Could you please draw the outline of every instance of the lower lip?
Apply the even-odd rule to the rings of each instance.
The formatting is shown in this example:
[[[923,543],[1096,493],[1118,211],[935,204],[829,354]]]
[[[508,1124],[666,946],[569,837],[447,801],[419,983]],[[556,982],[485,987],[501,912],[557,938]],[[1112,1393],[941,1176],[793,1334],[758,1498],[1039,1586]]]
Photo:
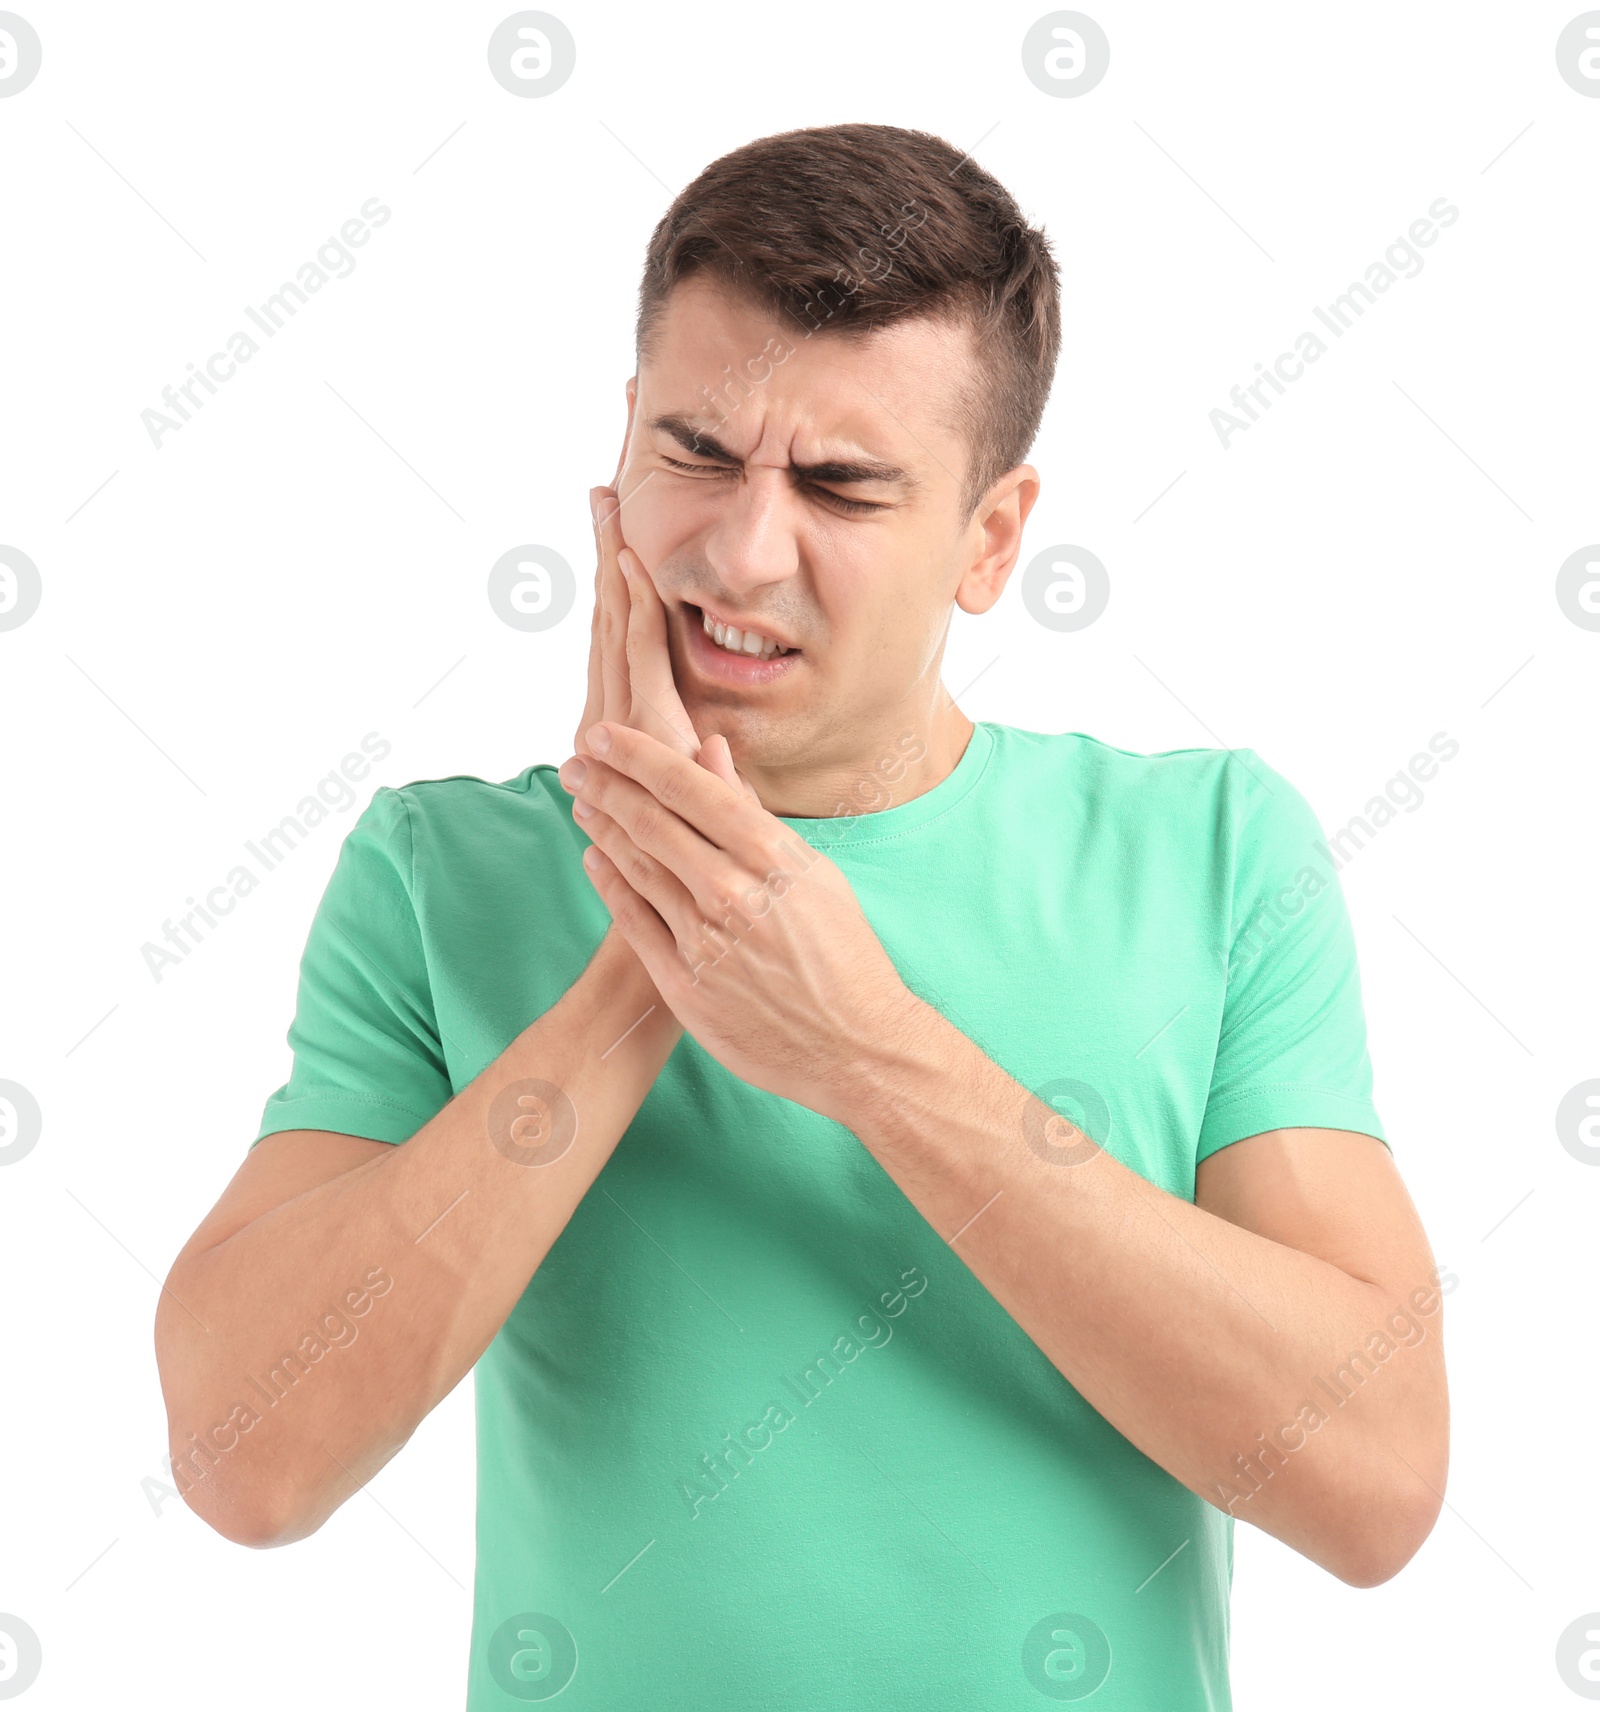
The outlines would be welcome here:
[[[688,648],[693,663],[705,676],[724,682],[749,687],[769,684],[783,677],[800,659],[801,651],[795,650],[763,660],[757,656],[736,654],[720,646],[704,630],[703,618],[699,611],[681,608],[688,631]]]

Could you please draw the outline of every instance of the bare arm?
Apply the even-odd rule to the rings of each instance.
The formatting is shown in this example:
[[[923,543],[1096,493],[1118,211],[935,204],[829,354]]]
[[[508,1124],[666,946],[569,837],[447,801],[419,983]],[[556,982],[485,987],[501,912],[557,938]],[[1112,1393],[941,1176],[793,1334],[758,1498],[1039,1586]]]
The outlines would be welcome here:
[[[1449,1455],[1439,1277],[1422,1227],[1390,1154],[1375,1137],[1326,1129],[1275,1130],[1240,1141],[1200,1163],[1193,1205],[1145,1181],[1019,1085],[940,1015],[915,1000],[920,1025],[911,1022],[846,1121],[917,1207],[1064,1376],[1139,1449],[1204,1499],[1266,1530],[1353,1586],[1373,1586],[1398,1573],[1428,1535],[1441,1507]]]
[[[285,1544],[311,1533],[402,1447],[425,1415],[453,1389],[490,1343],[632,1119],[683,1031],[626,942],[612,929],[570,991],[406,1143],[398,1146],[309,1130],[268,1137],[256,1147],[172,1267],[156,1313],[156,1347],[176,1483],[192,1509],[228,1539],[255,1546]],[[490,1109],[507,1084],[532,1079],[555,1085],[570,1099],[577,1130],[566,1150],[542,1163],[533,1118],[511,1133],[515,1109]]]
[[[1398,1572],[1428,1535],[1442,1506],[1448,1456],[1448,1397],[1438,1314],[1443,1292],[1420,1220],[1381,1140],[1325,1127],[1262,1131],[1199,1162],[1193,1203],[1148,1182],[1019,1083],[954,1024],[906,988],[836,864],[795,840],[784,824],[647,735],[606,721],[590,738],[601,756],[578,787],[601,860],[594,883],[662,994],[701,1048],[742,1079],[848,1126],[1003,1308],[1083,1397],[1150,1459],[1213,1505],[1252,1521],[1353,1585],[1372,1586]],[[737,898],[749,919],[729,953],[686,961],[722,898]]]
[[[615,1146],[683,1032],[627,940],[613,928],[571,990],[411,1139],[399,1147],[324,1131],[285,1132],[262,1140],[175,1262],[156,1313],[156,1345],[176,1484],[191,1507],[227,1538],[257,1546],[288,1543],[312,1532],[402,1447],[423,1417],[454,1388],[492,1340]],[[660,606],[638,599],[618,561],[625,551],[613,489],[591,490],[598,558],[586,704],[578,738],[601,717],[650,733],[749,798],[722,737],[702,746],[676,692]],[[515,1136],[496,1098],[512,1083],[529,1079],[559,1086],[578,1121],[575,1141],[555,1158],[533,1151],[527,1114]]]

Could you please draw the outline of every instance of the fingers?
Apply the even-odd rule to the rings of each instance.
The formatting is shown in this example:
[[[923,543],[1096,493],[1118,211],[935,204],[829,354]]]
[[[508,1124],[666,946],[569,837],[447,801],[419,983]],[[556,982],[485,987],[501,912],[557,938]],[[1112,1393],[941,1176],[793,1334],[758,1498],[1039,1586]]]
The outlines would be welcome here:
[[[675,814],[664,808],[643,786],[591,759],[574,800],[574,818],[582,830],[607,854],[631,886],[654,907],[682,943],[694,943],[701,922],[708,917],[721,918],[736,887],[749,881],[725,852],[715,848]],[[560,771],[563,786],[572,791],[570,763]]]
[[[699,764],[727,783],[738,789],[739,782],[725,737],[718,733],[703,742],[696,758]]]
[[[633,723],[691,758],[701,745],[682,703],[672,672],[668,640],[666,610],[641,562],[630,548],[619,547],[619,567],[626,579],[630,600],[626,647],[629,681],[633,698]]]
[[[617,718],[643,729],[687,755],[693,755],[700,745],[673,680],[667,633],[666,610],[639,558],[624,542],[620,518],[621,500],[613,489],[602,489],[597,528],[608,596],[614,594],[622,638],[606,654],[607,719]]]
[[[603,680],[605,675],[601,659],[600,649],[603,602],[602,564],[597,550],[597,560],[587,673],[586,698],[583,716],[574,739],[574,750],[581,753],[588,752],[584,732],[597,720],[610,717],[611,711],[606,705]],[[595,488],[588,491],[592,520],[595,524],[598,541],[597,508],[603,489]]]
[[[626,657],[629,604],[628,590],[617,563],[617,550],[621,538],[617,515],[620,508],[617,494],[612,488],[596,488],[595,529],[597,557],[597,610],[600,628],[599,668],[604,719],[630,719],[631,696]]]
[[[638,955],[660,990],[670,971],[683,962],[674,935],[649,902],[631,887],[617,868],[597,846],[591,846],[584,858],[584,870],[609,911],[616,926]]]
[[[590,489],[597,553],[595,616],[592,631],[585,723],[572,745],[578,754],[590,754],[586,732],[597,722],[620,724],[644,731],[677,752],[693,758],[701,745],[674,681],[669,643],[667,610],[637,554],[624,543],[620,519],[622,499],[613,487]]]
[[[660,691],[661,674],[652,656],[657,649],[666,657],[666,615],[663,608],[657,636],[652,609],[662,605],[649,578],[642,574],[637,555],[624,545],[621,527],[621,501],[612,488],[599,488],[599,506],[596,513],[596,542],[606,594],[607,644],[602,655],[606,685],[606,711],[601,717],[644,726],[665,742],[693,754],[699,743],[678,701],[676,686],[666,695]],[[622,569],[625,552],[639,576],[631,577]],[[671,684],[671,663],[666,666],[667,683]]]
[[[638,896],[651,906],[677,942],[687,934],[701,915],[690,892],[664,863],[640,849],[614,819],[602,811],[591,807],[583,817],[576,817],[576,810],[585,806],[576,801],[574,814],[580,827]]]
[[[607,723],[603,729],[609,739],[596,780],[597,802],[610,809],[606,795],[616,774],[637,782],[658,806],[683,823],[720,854],[733,860],[734,871],[763,877],[773,870],[800,871],[816,856],[808,845],[749,795],[732,786],[723,777],[644,732]],[[617,810],[638,843],[648,848],[634,823],[626,820],[625,805]],[[583,794],[592,795],[586,779]]]
[[[726,738],[722,733],[715,733],[701,744],[696,759],[704,767],[754,801],[760,801],[753,787],[739,774]]]

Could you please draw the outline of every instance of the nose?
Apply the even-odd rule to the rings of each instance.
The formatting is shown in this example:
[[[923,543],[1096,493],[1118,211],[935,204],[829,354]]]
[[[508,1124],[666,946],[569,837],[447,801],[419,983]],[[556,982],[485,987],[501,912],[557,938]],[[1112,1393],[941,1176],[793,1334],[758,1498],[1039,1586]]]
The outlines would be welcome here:
[[[750,604],[742,598],[750,591],[791,579],[799,569],[797,500],[784,470],[748,468],[720,501],[717,522],[706,539],[704,551],[708,565],[730,598],[742,605]]]

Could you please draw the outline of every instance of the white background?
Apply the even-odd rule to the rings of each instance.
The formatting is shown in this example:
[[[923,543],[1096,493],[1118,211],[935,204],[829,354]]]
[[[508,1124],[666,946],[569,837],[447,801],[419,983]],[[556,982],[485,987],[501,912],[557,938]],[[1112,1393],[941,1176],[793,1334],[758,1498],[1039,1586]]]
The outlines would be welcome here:
[[[669,198],[711,159],[762,133],[856,119],[923,127],[973,151],[1052,237],[1064,271],[1064,355],[1034,461],[1045,482],[1024,549],[1084,545],[1109,568],[1111,605],[1090,629],[1061,635],[1030,619],[1015,581],[994,613],[955,619],[944,676],[971,717],[1149,749],[1253,746],[1339,828],[1442,730],[1461,752],[1342,873],[1361,957],[1378,1106],[1441,1263],[1460,1278],[1446,1309],[1454,1418],[1449,1501],[1429,1542],[1396,1581],[1357,1592],[1241,1523],[1234,1602],[1234,1684],[1240,1709],[1579,1704],[1554,1666],[1557,1636],[1600,1602],[1593,1467],[1595,1230],[1600,1174],[1558,1145],[1556,1103],[1600,1068],[1594,979],[1598,633],[1571,623],[1555,601],[1556,567],[1600,534],[1594,321],[1600,109],[1556,75],[1555,40],[1577,5],[1088,6],[1111,40],[1110,74],[1080,99],[1051,99],[1023,76],[1019,44],[1042,8],[597,8],[556,0],[579,46],[574,77],[548,99],[514,99],[489,76],[484,48],[501,6],[59,7],[21,0],[45,47],[37,82],[0,106],[0,299],[5,306],[0,537],[39,565],[45,596],[29,623],[1,637],[0,1071],[39,1099],[44,1139],[0,1176],[5,1488],[0,1603],[39,1631],[46,1661],[28,1707],[81,1707],[159,1687],[165,1705],[452,1706],[463,1696],[472,1575],[473,1402],[463,1383],[376,1481],[305,1543],[259,1554],[223,1542],[173,1498],[154,1506],[166,1435],[150,1335],[159,1279],[245,1153],[267,1094],[285,1080],[298,955],[342,836],[377,784],[562,761],[582,702],[592,562],[585,491],[616,468],[641,253]],[[394,745],[350,812],[332,817],[159,985],[139,952],[372,730]],[[1461,217],[1259,424],[1222,449],[1207,417],[1443,195]],[[374,195],[394,213],[337,279],[157,451],[139,419]],[[580,571],[579,606],[548,633],[510,630],[486,600],[488,566],[520,542],[552,545]]]

